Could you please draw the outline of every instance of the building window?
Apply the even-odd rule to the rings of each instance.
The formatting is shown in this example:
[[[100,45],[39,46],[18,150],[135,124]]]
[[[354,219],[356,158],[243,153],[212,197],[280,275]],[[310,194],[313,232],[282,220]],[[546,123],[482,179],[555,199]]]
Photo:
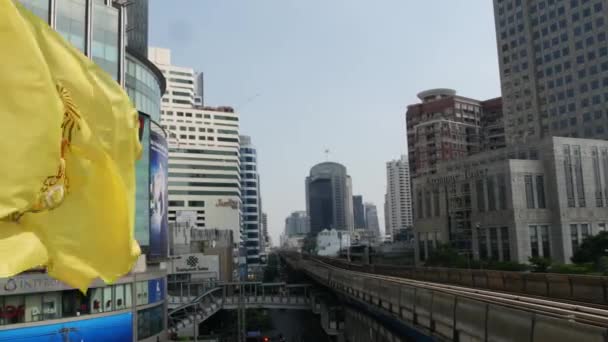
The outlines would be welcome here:
[[[491,259],[495,260],[499,260],[498,234],[497,229],[497,228],[490,228],[489,231],[490,239],[490,243]]]
[[[204,207],[205,205],[205,201],[188,201],[188,206],[191,207]]]
[[[481,179],[476,181],[476,187],[477,207],[478,211],[481,212],[485,211],[484,187],[484,182]]]
[[[489,176],[487,179],[487,186],[488,206],[488,210],[490,211],[494,211],[496,210],[495,189],[494,176]]]
[[[164,328],[163,310],[163,306],[161,305],[155,307],[143,310],[137,312],[137,317],[138,325],[137,329],[138,335],[138,339],[140,340],[159,334]]]
[[[480,259],[484,260],[488,258],[488,248],[487,243],[486,230],[484,229],[478,229],[479,252],[479,255]]]
[[[498,209],[503,210],[507,209],[506,200],[506,190],[505,175],[500,173],[497,177],[498,189]]]
[[[572,250],[573,254],[575,253],[578,248],[579,244],[578,231],[578,226],[575,224],[570,224],[570,232],[571,238]]]
[[[567,203],[568,207],[575,207],[574,190],[574,184],[573,180],[571,160],[570,152],[570,148],[567,144],[564,147],[564,172],[566,184]]]
[[[600,171],[599,159],[598,148],[593,146],[592,151],[592,159],[594,174],[596,205],[598,207],[603,207],[603,196],[601,180]]]
[[[502,227],[500,228],[501,238],[502,260],[503,261],[510,261],[510,248],[509,231],[508,227]]]
[[[606,230],[606,223],[598,223],[598,232],[605,232]]]
[[[433,192],[433,199],[434,215],[437,217],[441,216],[440,215],[440,194],[438,189],[435,189]]]
[[[424,218],[423,209],[423,205],[422,192],[419,191],[417,195],[417,214],[418,218]]]
[[[25,300],[24,296],[7,296],[5,297],[0,297],[0,307],[1,311],[0,318],[0,325],[14,324],[23,323],[25,320]]]
[[[536,178],[536,186],[538,202],[538,208],[546,208],[545,194],[544,185],[544,176],[542,175],[537,175]]]
[[[584,190],[584,184],[582,172],[581,154],[580,150],[580,146],[574,146],[573,150],[574,154],[574,164],[576,181],[576,185],[578,196],[579,207],[585,207],[586,205]]]
[[[536,225],[532,225],[530,226],[529,227],[529,234],[530,240],[531,256],[533,257],[537,257],[539,256],[538,235],[537,227]]]
[[[23,5],[26,8],[46,22],[49,22],[49,0],[19,0]]]
[[[532,176],[527,174],[524,178],[525,187],[526,203],[528,209],[533,209],[535,208],[534,193],[533,189]]]
[[[538,227],[540,228],[541,240],[542,247],[543,257],[548,258],[552,257],[551,256],[551,252],[549,236],[549,227],[546,225],[542,225]]]
[[[85,29],[86,7],[86,0],[56,0],[56,25],[55,29],[68,41],[75,47],[84,53],[85,51]]]
[[[431,217],[431,192],[427,191],[425,194],[425,213],[426,217]]]
[[[581,238],[581,242],[583,241],[590,236],[589,224],[580,224]]]
[[[169,201],[169,206],[174,207],[181,207],[185,206],[185,202],[184,201],[172,200],[174,201]]]
[[[102,3],[93,2],[92,40],[91,51],[93,61],[112,76],[115,80],[119,80],[119,9],[105,5]]]
[[[419,257],[420,261],[424,261],[426,259],[425,250],[425,242],[422,237],[423,237],[423,233],[420,233],[419,231],[418,236],[419,253]]]

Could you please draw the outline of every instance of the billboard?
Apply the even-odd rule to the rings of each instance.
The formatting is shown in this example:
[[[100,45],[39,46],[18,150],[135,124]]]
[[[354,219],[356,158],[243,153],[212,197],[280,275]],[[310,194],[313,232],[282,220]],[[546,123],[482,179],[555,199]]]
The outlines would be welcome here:
[[[64,322],[53,324],[22,328],[4,330],[0,330],[0,341],[19,341],[38,342],[61,341],[80,341],[95,342],[118,341],[133,341],[132,320],[132,313],[129,312],[120,314],[107,316],[103,317]]]
[[[164,296],[164,279],[160,278],[162,279],[157,279],[149,280],[148,283],[148,303],[150,304],[158,302],[163,300]]]
[[[168,243],[168,148],[166,140],[161,130],[152,128],[150,132],[150,220],[149,253],[148,253],[149,259],[164,259],[167,257]]]
[[[198,278],[219,278],[219,255],[205,255],[201,253],[191,253],[171,257],[170,264],[169,273],[174,274],[196,274]]]
[[[149,163],[149,153],[143,153],[141,157],[136,163],[136,184],[135,207],[135,237],[139,244],[143,247],[149,246],[150,221],[150,193],[149,186],[150,182],[149,177],[150,170]],[[145,115],[139,114],[140,123],[139,130],[139,136],[143,151],[149,151],[150,137],[150,119]]]

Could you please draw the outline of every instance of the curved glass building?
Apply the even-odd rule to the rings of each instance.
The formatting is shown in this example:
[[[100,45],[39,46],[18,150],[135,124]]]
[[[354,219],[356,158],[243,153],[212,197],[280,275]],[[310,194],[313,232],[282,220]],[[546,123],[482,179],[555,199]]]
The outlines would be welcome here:
[[[347,230],[350,231],[354,230],[353,204],[352,197],[352,185],[350,176],[347,173],[346,167],[338,163],[332,162],[324,162],[311,167],[310,174],[306,179],[306,201],[310,222],[310,233],[315,234],[325,229]]]
[[[159,124],[161,96],[165,90],[165,79],[159,69],[147,59],[147,0],[17,0],[46,22],[73,45],[107,72],[126,89],[140,115],[140,137],[144,152],[136,167],[136,202],[135,235],[144,253],[131,273],[108,286],[99,280],[94,282],[85,294],[49,277],[43,272],[27,272],[11,278],[0,278],[0,340],[47,341],[52,340],[119,341],[154,341],[166,339],[166,272],[158,266],[166,257],[166,248],[150,247],[150,241],[155,241],[158,246],[166,242],[166,207],[164,215],[156,215],[157,229],[151,230],[150,174],[156,170],[151,167],[151,159],[163,164],[165,156],[150,147],[166,144],[166,136]],[[150,142],[152,134],[155,142]]]

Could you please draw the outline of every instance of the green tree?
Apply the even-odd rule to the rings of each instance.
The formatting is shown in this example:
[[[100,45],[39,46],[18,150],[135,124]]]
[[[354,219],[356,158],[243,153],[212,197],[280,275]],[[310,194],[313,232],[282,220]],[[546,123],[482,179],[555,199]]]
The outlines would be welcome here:
[[[608,256],[608,232],[602,232],[596,235],[586,238],[575,252],[572,258],[571,257],[572,262],[579,264],[586,263],[593,263],[599,265],[601,257]]]
[[[430,267],[466,267],[467,263],[467,257],[461,254],[456,250],[447,244],[443,244],[438,246],[429,256],[425,263],[425,266]]]
[[[302,250],[310,254],[316,254],[317,248],[317,242],[316,235],[312,233],[309,233],[304,239]]]
[[[542,273],[547,272],[552,263],[551,259],[550,258],[538,257],[529,257],[528,261],[531,265],[532,271]]]
[[[279,264],[278,255],[277,255],[273,253],[268,256],[268,259],[267,264],[264,270],[263,281],[266,282],[275,282],[279,274],[279,272],[278,268]]]

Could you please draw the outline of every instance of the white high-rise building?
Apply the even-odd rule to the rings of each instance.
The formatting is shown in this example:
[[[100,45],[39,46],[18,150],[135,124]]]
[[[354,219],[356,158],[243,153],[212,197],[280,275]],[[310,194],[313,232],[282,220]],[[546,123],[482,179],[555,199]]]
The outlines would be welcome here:
[[[392,234],[393,238],[398,234],[400,230],[411,228],[413,224],[411,190],[409,162],[407,156],[402,155],[400,159],[387,162],[387,187],[385,208],[386,234]]]
[[[244,241],[247,252],[247,263],[248,267],[253,268],[260,266],[260,253],[263,248],[263,244],[264,238],[261,225],[262,221],[261,208],[261,200],[259,178],[257,167],[257,151],[249,136],[240,135],[240,142],[241,181],[242,205],[242,214]]]
[[[197,228],[232,230],[236,248],[241,240],[240,224],[241,204],[239,144],[239,117],[231,107],[204,107],[197,104],[203,103],[196,86],[199,75],[191,68],[171,65],[170,50],[158,48],[149,48],[149,58],[162,72],[167,81],[166,91],[162,99],[161,114],[161,125],[168,132],[169,156],[169,220],[175,220],[178,211],[195,211]]]

